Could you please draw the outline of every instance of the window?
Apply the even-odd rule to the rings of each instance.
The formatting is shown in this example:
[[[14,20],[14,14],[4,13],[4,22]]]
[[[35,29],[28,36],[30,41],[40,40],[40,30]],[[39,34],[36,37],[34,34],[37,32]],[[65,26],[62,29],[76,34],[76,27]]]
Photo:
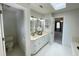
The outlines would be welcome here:
[[[60,27],[60,22],[55,23],[57,24],[56,27],[58,30]]]
[[[51,3],[52,7],[56,10],[58,10],[66,8],[66,3]]]

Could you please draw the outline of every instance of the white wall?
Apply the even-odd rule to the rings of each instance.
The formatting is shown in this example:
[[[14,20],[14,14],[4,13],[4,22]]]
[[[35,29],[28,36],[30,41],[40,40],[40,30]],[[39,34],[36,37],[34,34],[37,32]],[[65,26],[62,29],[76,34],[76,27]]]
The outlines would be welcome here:
[[[31,55],[31,42],[30,38],[31,40],[30,35],[30,8],[27,8],[24,12],[24,17],[25,23],[24,21],[25,29],[25,33],[26,45],[26,55]]]
[[[47,14],[46,16],[45,14],[45,19],[47,19],[49,24],[49,28],[45,30],[47,31],[46,32],[50,33],[49,34],[49,40],[50,44],[52,44],[54,40],[54,18],[51,14]]]
[[[30,47],[30,17],[29,13],[30,15],[29,11],[31,10],[27,11],[29,10],[25,11],[18,11],[16,15],[17,15],[17,29],[18,33],[17,31],[18,35],[18,38],[19,44],[25,53],[25,55],[31,55],[30,52],[31,52]]]
[[[29,56],[30,55],[31,55],[30,42],[30,8],[29,7],[31,6],[27,5],[29,4],[23,5],[19,3],[18,5],[16,4],[15,3],[15,8],[16,6],[24,11],[23,19],[24,21],[23,20],[24,24],[24,28],[25,32],[23,33],[24,37],[23,35],[24,40],[23,38],[24,42],[25,46],[24,44],[25,48],[25,55]]]
[[[4,7],[3,19],[4,27],[4,32],[5,38],[8,36],[13,36],[15,40],[14,41],[16,42],[17,35],[16,22],[16,11],[14,10],[10,7],[6,7],[8,6]]]
[[[44,15],[31,9],[30,12],[30,16],[34,16],[38,18],[40,18],[44,17]]]
[[[76,10],[72,10],[67,12],[56,14],[55,13],[55,17],[64,17],[63,31],[63,36],[62,43],[67,46],[70,46],[71,42],[71,39],[75,37],[79,37],[79,9],[74,9]]]
[[[25,40],[24,35],[25,31],[24,24],[24,20],[23,16],[24,16],[23,12],[18,10],[16,14],[17,18],[17,30],[18,42],[20,46],[23,50],[24,52],[25,50]]]

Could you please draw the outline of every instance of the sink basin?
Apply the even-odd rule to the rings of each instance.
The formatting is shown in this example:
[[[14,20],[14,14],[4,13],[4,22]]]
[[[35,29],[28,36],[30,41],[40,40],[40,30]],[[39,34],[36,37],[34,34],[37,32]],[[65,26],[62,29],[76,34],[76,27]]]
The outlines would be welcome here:
[[[36,33],[38,34],[36,35],[42,35],[42,32],[40,31]]]

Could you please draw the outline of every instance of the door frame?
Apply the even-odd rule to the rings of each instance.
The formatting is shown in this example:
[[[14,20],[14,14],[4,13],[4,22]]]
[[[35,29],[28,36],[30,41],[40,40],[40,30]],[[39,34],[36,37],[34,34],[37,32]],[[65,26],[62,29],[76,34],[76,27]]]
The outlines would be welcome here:
[[[0,44],[1,48],[0,46],[1,51],[0,55],[1,53],[1,56],[5,56],[6,55],[5,48],[5,40],[4,33],[4,29],[3,25],[4,27],[3,22],[3,13],[2,4],[0,4],[0,42],[1,40]]]
[[[64,16],[60,16],[62,17],[54,17],[54,33],[55,33],[55,18],[63,18],[63,25],[62,30],[63,28],[62,33],[62,46],[63,44],[63,35],[64,31],[63,33],[64,27]],[[54,38],[54,40],[55,40],[55,39]],[[55,35],[55,34],[54,34],[54,35]]]

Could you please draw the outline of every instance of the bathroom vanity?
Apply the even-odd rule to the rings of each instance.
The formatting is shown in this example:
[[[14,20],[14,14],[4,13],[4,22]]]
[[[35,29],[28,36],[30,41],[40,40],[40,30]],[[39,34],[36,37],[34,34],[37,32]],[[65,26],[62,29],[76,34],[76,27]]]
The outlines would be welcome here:
[[[44,31],[42,35],[39,35],[31,36],[31,55],[34,55],[46,45],[49,41],[49,33],[45,32]]]
[[[48,43],[50,39],[50,34],[49,36],[50,32],[49,34],[49,28],[51,27],[48,26],[49,22],[48,23],[44,17],[43,18],[39,17],[39,18],[35,16],[32,15],[30,19],[30,26],[31,40],[31,55],[35,55],[36,54]]]

